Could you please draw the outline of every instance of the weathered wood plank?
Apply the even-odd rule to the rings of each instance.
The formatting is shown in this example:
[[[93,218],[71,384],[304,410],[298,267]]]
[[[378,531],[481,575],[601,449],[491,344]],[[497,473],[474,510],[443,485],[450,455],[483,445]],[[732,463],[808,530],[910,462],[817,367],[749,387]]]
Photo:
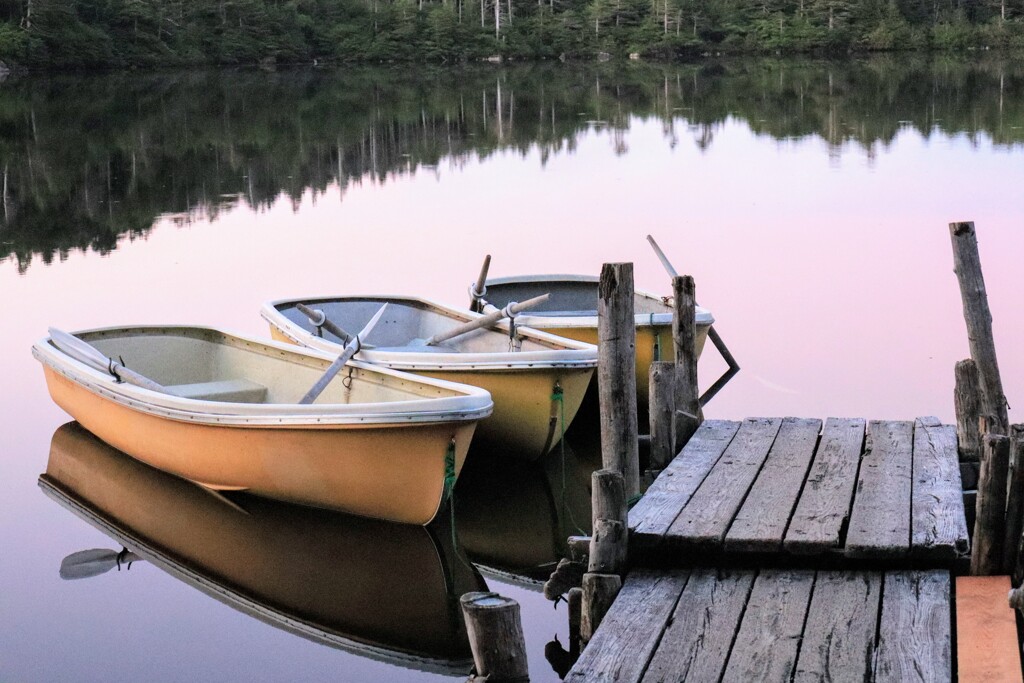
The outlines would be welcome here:
[[[846,554],[851,557],[899,557],[909,554],[911,533],[910,514],[911,508],[913,423],[902,421],[874,421],[868,424],[868,435],[859,475],[846,541]]]
[[[768,552],[781,550],[785,533],[813,457],[823,422],[817,419],[785,418],[775,441],[757,478],[726,536],[725,545],[727,551],[745,551]]]
[[[882,576],[880,572],[824,571],[818,573],[804,630],[804,634],[794,679],[794,683],[807,683],[827,681],[864,681],[870,678],[875,647],[875,639],[882,587]]]
[[[735,438],[668,530],[666,538],[674,543],[679,542],[687,546],[720,547],[731,523],[759,472],[781,426],[782,418],[749,418],[743,422]]]
[[[740,426],[739,422],[719,420],[708,420],[703,423],[682,451],[659,476],[637,504],[630,510],[628,515],[631,532],[636,538],[647,542],[656,541],[661,538],[733,440]]]
[[[723,680],[728,681],[789,682],[793,673],[815,575],[812,570],[761,570],[755,583],[734,644]]]
[[[1018,682],[1022,680],[1020,658],[1017,645],[1017,631],[1014,609],[1008,605],[1006,597],[1011,587],[1009,576],[994,576],[990,577],[956,577],[956,603],[957,661],[958,679],[961,683]]]
[[[951,649],[951,585],[949,572],[940,570],[890,572],[885,575],[878,645],[875,662],[875,681],[882,683],[889,681],[900,683],[950,681],[952,674]]]
[[[725,668],[733,638],[738,629],[757,572],[746,570],[720,570],[703,568],[694,570],[681,596],[667,628],[642,680],[646,683],[665,683],[681,681],[719,681]]]
[[[911,554],[915,557],[943,560],[951,560],[966,554],[970,547],[965,517],[957,447],[957,432],[954,426],[941,424],[936,417],[923,417],[916,420],[913,447],[913,469]]]
[[[784,541],[786,551],[801,554],[821,554],[840,547],[842,533],[849,516],[865,434],[865,420],[829,418],[825,424],[819,446]]]
[[[627,683],[640,680],[690,574],[685,570],[636,570],[629,575],[613,605],[579,659],[567,675],[565,681],[614,681],[618,683]]]

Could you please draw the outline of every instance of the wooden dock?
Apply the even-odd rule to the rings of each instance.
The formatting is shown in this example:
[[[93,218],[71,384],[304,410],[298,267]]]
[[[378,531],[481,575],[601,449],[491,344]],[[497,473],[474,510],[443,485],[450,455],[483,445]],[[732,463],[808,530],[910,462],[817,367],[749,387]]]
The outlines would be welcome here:
[[[856,562],[880,564],[883,568],[910,565],[949,569],[968,556],[970,549],[962,494],[955,427],[940,424],[936,418],[920,418],[914,422],[830,418],[826,421],[794,418],[752,418],[740,422],[716,420],[705,421],[680,454],[669,464],[629,514],[632,564],[688,565],[698,561],[737,559],[755,552],[760,565],[778,559],[831,561],[847,568]]]
[[[952,681],[951,580],[949,570],[844,571],[789,569],[702,569],[642,570],[631,572],[613,606],[565,680],[657,683],[664,681],[705,683],[711,681]]]
[[[631,573],[566,681],[817,681],[822,680],[953,681],[953,569],[963,569],[970,550],[958,462],[956,429],[929,417],[906,422],[844,419],[753,418],[742,421],[706,420],[629,514]]]

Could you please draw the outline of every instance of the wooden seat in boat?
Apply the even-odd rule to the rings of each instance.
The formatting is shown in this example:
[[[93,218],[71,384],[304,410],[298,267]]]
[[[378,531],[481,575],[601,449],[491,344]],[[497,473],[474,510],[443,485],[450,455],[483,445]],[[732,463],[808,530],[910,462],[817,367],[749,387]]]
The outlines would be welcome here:
[[[268,391],[266,386],[244,379],[233,379],[198,383],[171,385],[166,387],[167,391],[179,397],[200,400],[245,403],[265,403]]]

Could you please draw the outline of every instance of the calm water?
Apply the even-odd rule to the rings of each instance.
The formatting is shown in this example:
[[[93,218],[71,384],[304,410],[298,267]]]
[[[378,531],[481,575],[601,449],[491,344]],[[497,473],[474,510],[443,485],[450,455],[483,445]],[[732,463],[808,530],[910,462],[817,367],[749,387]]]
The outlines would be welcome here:
[[[665,67],[642,64],[450,70],[222,72],[6,81],[0,85],[0,161],[4,191],[0,220],[0,287],[8,313],[2,337],[0,575],[0,680],[436,680],[447,672],[461,677],[468,653],[453,600],[460,592],[487,586],[521,601],[534,680],[556,680],[554,638],[567,642],[564,605],[554,611],[531,584],[562,551],[564,537],[586,523],[587,472],[595,466],[593,436],[584,431],[560,454],[533,468],[489,465],[483,452],[459,481],[454,538],[447,522],[429,530],[409,529],[249,499],[245,516],[189,486],[136,464],[77,430],[49,400],[29,347],[52,324],[68,329],[127,323],[189,322],[266,335],[257,311],[264,299],[305,294],[412,293],[460,304],[485,252],[493,255],[492,273],[597,272],[604,261],[634,261],[638,287],[665,293],[668,281],[643,238],[654,233],[681,272],[689,272],[744,370],[706,410],[710,416],[782,415],[952,418],[952,366],[968,354],[946,225],[968,218],[977,221],[1004,381],[1017,421],[1024,396],[1024,269],[1024,67],[1019,59],[931,60],[901,57],[849,63],[762,60]],[[117,550],[133,541],[153,551],[147,559],[88,578],[61,579],[61,560],[82,549]],[[90,500],[64,500],[45,492],[62,475],[95,492]],[[700,364],[705,386],[723,368],[710,353]]]

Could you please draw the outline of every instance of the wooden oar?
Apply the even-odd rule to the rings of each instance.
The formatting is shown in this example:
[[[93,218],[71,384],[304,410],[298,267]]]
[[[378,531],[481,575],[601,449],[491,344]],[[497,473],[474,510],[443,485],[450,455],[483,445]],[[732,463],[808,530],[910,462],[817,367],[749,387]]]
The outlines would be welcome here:
[[[360,349],[360,338],[368,336],[387,308],[387,304],[384,304],[358,335],[352,338],[340,355],[334,360],[321,377],[301,399],[298,404],[310,404],[314,402],[342,368]]]
[[[346,345],[352,340],[352,335],[326,317],[325,313],[321,310],[311,308],[299,302],[295,307],[308,318],[312,324],[318,327],[322,327],[343,341],[341,342]]]
[[[486,293],[486,281],[491,259],[491,255],[487,254],[485,257],[478,279],[472,286],[470,292],[471,298],[470,309],[476,312],[481,312],[480,302]]]
[[[647,239],[661,262],[663,266],[672,279],[679,275],[655,240],[652,235],[647,235]]]
[[[90,344],[64,331],[51,327],[49,331],[51,340],[55,346],[69,356],[102,372],[107,372],[128,383],[154,391],[167,393],[166,387],[136,372],[129,369],[119,362],[107,357]]]
[[[507,317],[512,318],[520,312],[540,304],[549,299],[550,294],[544,294],[520,303],[510,302],[504,309],[495,311],[472,321],[463,324],[445,332],[435,335],[426,340],[424,344],[428,346],[437,344],[478,329],[490,326]]]

